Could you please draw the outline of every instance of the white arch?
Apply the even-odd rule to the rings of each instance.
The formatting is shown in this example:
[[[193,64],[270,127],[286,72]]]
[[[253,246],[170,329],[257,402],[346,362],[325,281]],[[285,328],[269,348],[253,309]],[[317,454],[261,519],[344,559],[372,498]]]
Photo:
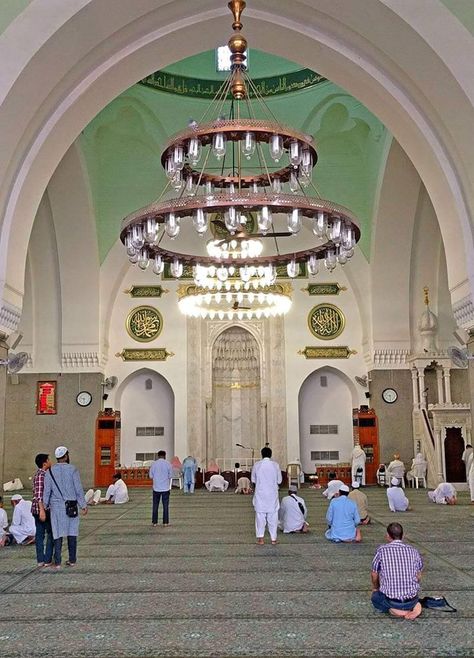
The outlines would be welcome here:
[[[289,3],[284,0],[258,0],[247,12],[246,35],[261,48],[284,57],[296,58],[300,64],[315,68],[364,102],[389,128],[414,163],[430,195],[439,220],[447,256],[449,281],[454,303],[469,298],[474,278],[473,235],[469,217],[474,207],[474,137],[472,133],[474,84],[468,63],[474,60],[474,39],[438,0],[420,0],[416,3],[400,3],[395,0],[367,0],[364,16],[355,3],[333,3],[328,0],[311,0]],[[4,304],[20,313],[23,288],[26,247],[39,200],[57,164],[79,132],[108,101],[150,71],[202,50],[202,43],[214,44],[216,35],[229,33],[229,15],[220,0],[206,0],[198,5],[180,0],[170,3],[152,1],[119,3],[112,0],[81,0],[72,6],[52,0],[34,0],[0,37],[0,58],[10,64],[0,84],[0,123],[3,127],[0,208],[3,221],[0,245],[0,279]],[[69,49],[71,33],[84,35],[92,21],[96,29]],[[421,21],[420,2],[429,13],[431,21]],[[464,258],[459,255],[459,238],[463,236]],[[108,15],[108,21],[99,20],[100,15]],[[63,55],[51,58],[51,51]],[[370,9],[371,21],[364,20]]]

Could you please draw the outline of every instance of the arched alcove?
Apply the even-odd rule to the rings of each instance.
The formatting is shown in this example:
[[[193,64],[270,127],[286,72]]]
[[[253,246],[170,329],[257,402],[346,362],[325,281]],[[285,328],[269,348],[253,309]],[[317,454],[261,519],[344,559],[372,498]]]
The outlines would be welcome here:
[[[353,446],[352,431],[352,408],[358,404],[354,402],[355,392],[351,382],[347,376],[337,369],[325,366],[314,371],[307,377],[300,388],[298,402],[299,409],[300,447],[300,458],[304,472],[314,472],[314,466],[323,463],[349,462]]]
[[[145,367],[129,375],[122,383],[116,394],[116,408],[120,410],[122,423],[121,436],[120,463],[124,466],[130,466],[135,460],[153,459],[158,450],[165,450],[169,459],[174,453],[174,393],[168,381],[160,374]]]

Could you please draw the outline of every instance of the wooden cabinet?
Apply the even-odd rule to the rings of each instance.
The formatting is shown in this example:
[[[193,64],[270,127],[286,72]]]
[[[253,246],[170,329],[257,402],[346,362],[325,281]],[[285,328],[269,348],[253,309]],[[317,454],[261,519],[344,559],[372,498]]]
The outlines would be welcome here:
[[[119,465],[120,453],[120,431],[121,425],[120,412],[116,411],[100,411],[96,420],[95,443],[95,485],[99,487],[107,486],[111,484],[113,475]]]
[[[366,484],[377,484],[376,474],[379,464],[379,449],[378,426],[377,417],[374,410],[364,407],[353,410],[353,433],[354,445],[359,443],[366,454],[366,464],[365,468],[366,476]]]

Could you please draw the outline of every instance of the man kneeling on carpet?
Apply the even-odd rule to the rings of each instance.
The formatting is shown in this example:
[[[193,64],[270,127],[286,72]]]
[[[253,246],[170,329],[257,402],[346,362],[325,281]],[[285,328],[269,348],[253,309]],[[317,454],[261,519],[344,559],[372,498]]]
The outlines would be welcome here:
[[[307,510],[304,499],[297,495],[298,488],[294,485],[290,485],[288,491],[288,495],[281,500],[279,512],[279,528],[285,533],[291,533],[300,532],[304,533],[308,532],[309,524],[306,522]]]
[[[422,608],[418,599],[423,562],[420,553],[412,546],[402,542],[403,534],[403,527],[398,523],[390,523],[387,527],[386,544],[379,546],[375,554],[372,564],[371,576],[372,584],[372,605],[380,612],[387,612],[394,617],[402,617],[408,620],[414,620],[421,614]]]

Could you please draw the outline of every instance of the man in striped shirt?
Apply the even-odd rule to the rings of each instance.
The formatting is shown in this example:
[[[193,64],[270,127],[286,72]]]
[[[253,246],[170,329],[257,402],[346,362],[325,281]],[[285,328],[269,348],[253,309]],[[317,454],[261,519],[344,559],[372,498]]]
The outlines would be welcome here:
[[[36,530],[36,534],[35,538],[37,562],[38,567],[51,566],[53,549],[53,542],[51,524],[49,512],[45,508],[43,502],[44,482],[45,474],[52,464],[48,454],[43,453],[39,453],[35,459],[37,470],[33,477],[32,483],[33,495],[31,511],[35,520]],[[46,550],[45,547],[45,538],[46,540]]]
[[[403,527],[398,523],[390,523],[387,528],[387,543],[378,547],[372,563],[371,579],[372,583],[372,603],[379,612],[389,612],[392,616],[401,617],[410,620],[416,619],[421,613],[422,609],[418,599],[423,562],[420,553],[413,547],[402,542],[403,534]]]

